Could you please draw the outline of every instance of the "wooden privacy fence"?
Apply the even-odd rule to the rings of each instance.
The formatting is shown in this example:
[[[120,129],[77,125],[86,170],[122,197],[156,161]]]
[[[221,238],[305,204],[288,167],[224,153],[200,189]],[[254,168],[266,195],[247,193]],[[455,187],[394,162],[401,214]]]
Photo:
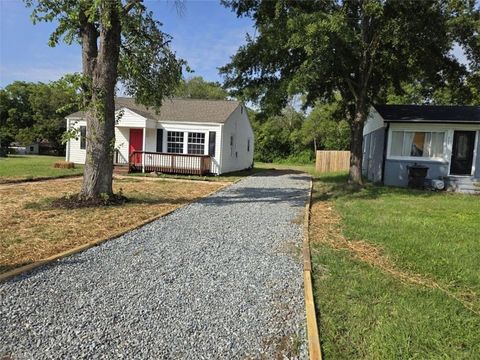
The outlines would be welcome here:
[[[316,156],[316,171],[322,173],[336,172],[343,171],[348,171],[350,164],[350,151],[317,151]]]

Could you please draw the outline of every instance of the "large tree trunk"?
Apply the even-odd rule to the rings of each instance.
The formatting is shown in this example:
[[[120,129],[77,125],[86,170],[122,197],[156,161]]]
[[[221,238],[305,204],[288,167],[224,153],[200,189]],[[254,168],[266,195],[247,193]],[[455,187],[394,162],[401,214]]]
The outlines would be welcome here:
[[[82,37],[83,70],[89,81],[91,94],[86,113],[87,126],[86,157],[82,188],[79,196],[84,199],[98,198],[105,195],[113,195],[112,181],[113,169],[114,136],[115,122],[115,108],[114,101],[117,78],[117,70],[119,58],[120,38],[121,31],[118,10],[113,2],[106,2],[102,10],[110,21],[108,25],[101,28],[98,34],[95,29],[86,28]],[[97,37],[99,37],[99,46],[98,55],[96,49]]]
[[[363,129],[365,121],[367,117],[367,108],[364,104],[366,103],[362,101],[356,103],[354,118],[351,124],[351,150],[349,176],[349,182],[354,184],[361,185],[363,184],[362,174],[363,140]]]

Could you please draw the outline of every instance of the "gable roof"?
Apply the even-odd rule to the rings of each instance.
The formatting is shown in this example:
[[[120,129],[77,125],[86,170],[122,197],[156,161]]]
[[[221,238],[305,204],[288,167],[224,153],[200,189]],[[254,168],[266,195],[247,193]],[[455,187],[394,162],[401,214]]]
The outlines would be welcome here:
[[[231,100],[213,100],[191,99],[184,99],[176,98],[164,100],[158,112],[154,108],[135,103],[134,98],[118,97],[115,100],[115,110],[126,108],[146,118],[161,121],[211,123],[225,123],[234,110],[240,105],[240,102]],[[81,111],[68,115],[67,118],[83,118],[85,114],[82,110]]]
[[[480,123],[480,106],[447,106],[425,105],[376,105],[374,107],[386,122],[426,122],[457,123]]]

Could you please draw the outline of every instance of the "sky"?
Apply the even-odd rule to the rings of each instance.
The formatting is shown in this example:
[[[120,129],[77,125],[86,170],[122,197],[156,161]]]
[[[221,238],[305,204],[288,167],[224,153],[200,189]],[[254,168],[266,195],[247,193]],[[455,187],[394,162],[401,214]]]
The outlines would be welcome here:
[[[218,68],[228,63],[230,58],[245,41],[246,33],[254,34],[253,22],[247,18],[238,18],[231,10],[220,5],[220,0],[185,0],[183,10],[179,12],[173,0],[145,0],[146,6],[163,25],[162,30],[174,37],[171,46],[178,56],[186,60],[194,72],[186,77],[199,75],[210,81],[222,81],[222,77],[218,74]],[[81,68],[81,54],[79,45],[68,46],[62,43],[53,49],[47,45],[49,35],[55,28],[54,23],[40,23],[34,26],[30,19],[31,9],[26,8],[22,0],[0,0],[0,87],[4,87],[15,80],[21,80],[35,82],[39,81],[46,82],[56,80],[68,73],[79,72]]]

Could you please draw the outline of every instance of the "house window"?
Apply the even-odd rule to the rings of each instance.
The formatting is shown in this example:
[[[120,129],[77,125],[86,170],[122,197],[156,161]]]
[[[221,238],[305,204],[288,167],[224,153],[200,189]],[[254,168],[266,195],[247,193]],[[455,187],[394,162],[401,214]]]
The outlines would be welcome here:
[[[411,157],[434,158],[442,158],[444,155],[444,146],[445,132],[423,132],[401,131],[393,131],[392,134],[390,156],[399,157]]]
[[[193,133],[189,132],[188,135],[188,154],[198,154],[203,155],[205,150],[205,133]]]
[[[167,133],[167,152],[170,153],[183,153],[184,134],[183,132],[169,131]]]
[[[250,152],[250,139],[248,139],[247,142],[247,152]]]
[[[86,126],[80,126],[80,149],[86,149]]]
[[[230,137],[230,151],[232,157],[234,153],[234,137],[232,134]]]

